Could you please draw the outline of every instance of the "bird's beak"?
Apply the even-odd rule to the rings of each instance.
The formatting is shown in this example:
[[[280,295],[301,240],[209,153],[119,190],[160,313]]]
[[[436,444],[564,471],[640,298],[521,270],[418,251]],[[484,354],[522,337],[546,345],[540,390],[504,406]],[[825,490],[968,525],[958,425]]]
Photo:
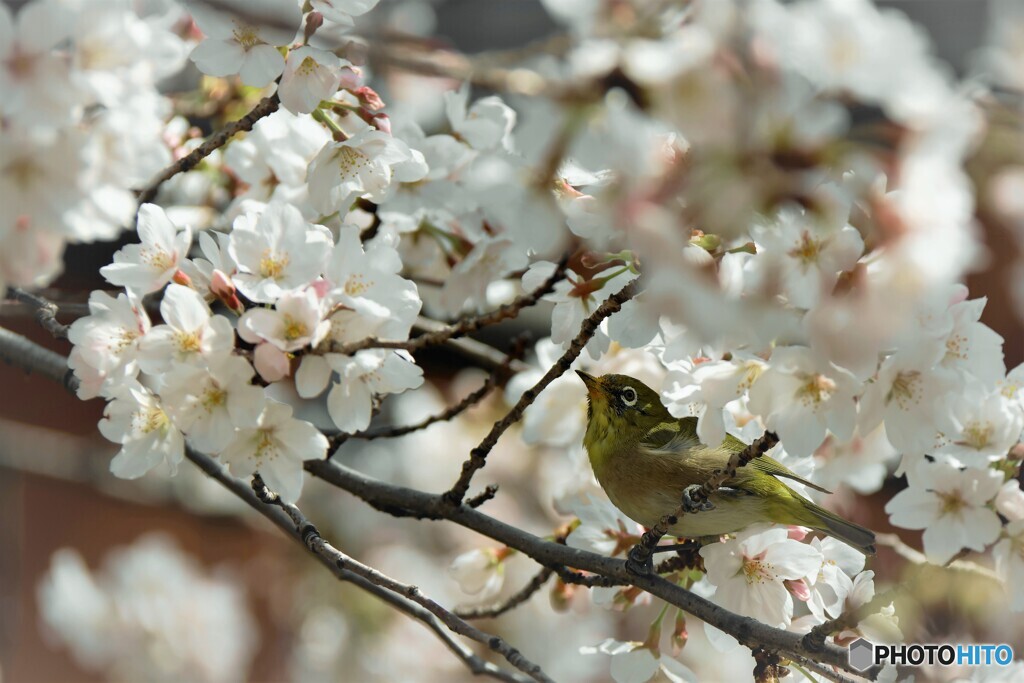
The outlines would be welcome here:
[[[595,396],[601,393],[600,381],[595,377],[589,374],[579,370],[575,371],[581,378],[585,384],[591,396]]]

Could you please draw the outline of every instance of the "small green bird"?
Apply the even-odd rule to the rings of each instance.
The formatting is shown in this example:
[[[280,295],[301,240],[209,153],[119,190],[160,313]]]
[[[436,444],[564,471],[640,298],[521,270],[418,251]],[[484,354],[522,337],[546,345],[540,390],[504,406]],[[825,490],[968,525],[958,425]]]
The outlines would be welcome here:
[[[594,473],[613,504],[627,516],[646,527],[653,527],[662,517],[678,510],[685,488],[704,483],[716,469],[724,469],[731,455],[747,446],[730,435],[716,449],[702,445],[696,433],[697,418],[674,418],[663,405],[657,393],[635,378],[623,375],[605,375],[598,378],[577,370],[588,390],[588,425],[584,441]],[[788,478],[825,493],[831,492],[797,475],[765,454],[745,465],[708,498],[713,507],[697,514],[683,514],[669,532],[672,536],[692,538],[713,537],[738,531],[759,521],[808,527],[834,537],[867,554],[874,554],[874,533],[817,505],[787,486],[780,478]]]

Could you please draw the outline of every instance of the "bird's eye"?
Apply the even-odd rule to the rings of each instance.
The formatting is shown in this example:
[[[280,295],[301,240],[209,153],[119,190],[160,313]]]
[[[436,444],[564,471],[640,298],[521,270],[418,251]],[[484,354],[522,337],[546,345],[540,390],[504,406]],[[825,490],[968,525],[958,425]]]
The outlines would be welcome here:
[[[628,406],[634,406],[637,402],[638,395],[634,388],[627,386],[621,391],[621,398],[624,404]]]

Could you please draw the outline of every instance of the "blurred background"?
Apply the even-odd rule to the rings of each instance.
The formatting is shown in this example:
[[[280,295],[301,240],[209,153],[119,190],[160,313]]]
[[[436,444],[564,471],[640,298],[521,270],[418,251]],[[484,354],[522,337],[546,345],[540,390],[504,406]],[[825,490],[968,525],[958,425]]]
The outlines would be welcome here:
[[[16,682],[134,680],[201,681],[457,681],[471,676],[426,629],[355,589],[340,584],[261,519],[186,462],[175,478],[162,471],[131,482],[112,478],[107,468],[116,448],[97,433],[103,402],[82,402],[51,383],[0,364],[0,680]],[[413,582],[446,606],[472,603],[446,571],[454,556],[480,546],[480,539],[453,526],[392,519],[315,480],[307,480],[301,506],[338,547],[400,580]],[[962,639],[1009,643],[1024,654],[1024,624],[994,622],[984,606],[999,598],[1000,587],[987,578],[939,569],[910,566],[884,547],[873,565],[880,589],[901,583],[915,586],[916,599],[895,598],[901,626],[909,641],[930,642]],[[569,596],[568,613],[553,616],[549,591],[543,590],[526,606],[483,626],[506,636],[557,680],[607,680],[607,659],[577,655],[579,646],[596,644],[611,632],[623,639],[640,638],[651,616],[640,608],[624,615],[594,607],[586,596]],[[470,53],[515,47],[559,31],[540,2],[529,0],[382,1],[374,20],[397,29],[425,35]],[[453,481],[464,456],[505,407],[500,391],[456,421],[401,439],[344,445],[336,458],[391,481],[438,491]],[[549,502],[581,474],[577,448],[527,448],[515,428],[503,438],[482,479],[501,483],[503,493],[486,507],[489,513],[544,536],[566,521]],[[959,73],[967,73],[989,27],[990,3],[983,0],[905,0],[877,3],[904,11],[930,31],[939,54]],[[984,225],[989,265],[968,281],[972,297],[990,297],[982,320],[1004,337],[1008,369],[1024,361],[1024,329],[1008,292],[1014,289],[1009,266],[1016,248],[1006,226],[995,219]],[[422,391],[389,399],[380,420],[406,424],[438,410],[480,385],[483,372],[463,369],[457,358],[437,352],[422,359],[430,381]],[[63,300],[82,301],[119,243],[71,247],[65,274],[52,288]],[[879,494],[857,499],[848,488],[838,492],[839,505],[856,506],[856,519],[881,532],[892,532],[881,507],[903,484],[890,475]],[[0,324],[65,354],[69,348],[54,342],[18,307],[1,307]],[[393,118],[408,116],[421,91],[413,76],[402,82],[382,83]],[[681,658],[708,681],[749,675],[749,661],[694,662]],[[516,591],[537,569],[528,560],[510,559],[501,596]],[[528,317],[488,332],[496,343],[532,326]],[[898,531],[907,544],[920,548],[919,532]],[[415,112],[426,128],[443,113]],[[691,642],[703,638],[703,630],[691,627]],[[532,320],[548,321],[543,305]]]

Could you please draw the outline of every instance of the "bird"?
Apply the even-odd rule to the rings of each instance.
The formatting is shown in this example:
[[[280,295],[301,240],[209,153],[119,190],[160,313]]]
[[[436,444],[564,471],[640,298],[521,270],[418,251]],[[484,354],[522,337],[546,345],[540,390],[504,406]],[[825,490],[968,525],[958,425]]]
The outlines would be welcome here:
[[[648,528],[679,509],[685,494],[707,481],[716,470],[724,470],[731,455],[746,449],[746,444],[730,435],[715,448],[703,445],[697,435],[696,417],[673,418],[656,392],[637,379],[626,375],[610,374],[596,377],[577,369],[588,391],[587,429],[583,440],[594,474],[613,504],[631,519]],[[698,541],[738,532],[756,523],[773,523],[806,527],[832,536],[867,555],[874,554],[874,533],[819,506],[782,481],[791,480],[825,493],[831,492],[801,477],[765,454],[743,466],[708,497],[699,513],[679,515],[676,523],[668,528],[669,535]]]

